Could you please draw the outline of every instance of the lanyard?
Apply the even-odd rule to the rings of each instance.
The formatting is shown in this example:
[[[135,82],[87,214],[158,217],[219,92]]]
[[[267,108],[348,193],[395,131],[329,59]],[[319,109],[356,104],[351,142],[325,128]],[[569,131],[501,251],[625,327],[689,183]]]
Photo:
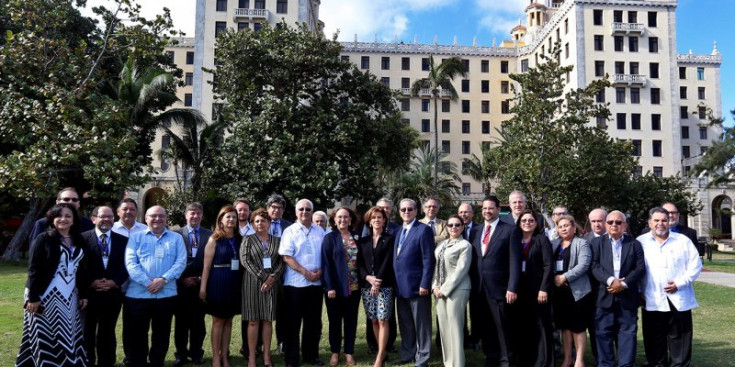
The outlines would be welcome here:
[[[237,253],[234,244],[234,237],[231,238],[227,240],[229,245],[230,245],[233,255],[233,259],[237,258]]]

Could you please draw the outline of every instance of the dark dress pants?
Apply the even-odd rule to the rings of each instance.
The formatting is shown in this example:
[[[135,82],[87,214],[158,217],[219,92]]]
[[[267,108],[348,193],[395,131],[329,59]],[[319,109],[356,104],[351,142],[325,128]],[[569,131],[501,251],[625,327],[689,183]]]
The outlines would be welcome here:
[[[505,299],[498,300],[487,297],[486,300],[487,312],[485,327],[483,335],[483,349],[486,359],[486,364],[492,364],[496,363],[503,367],[509,366],[514,357],[512,351],[509,327],[509,319],[507,305]]]
[[[123,297],[120,289],[116,289],[104,292],[91,291],[90,293],[88,306],[86,310],[86,317],[84,327],[84,334],[85,346],[90,363],[92,365],[100,367],[111,367],[115,365],[116,361],[116,354],[117,342],[115,332],[116,325],[121,312]]]
[[[357,290],[352,292],[349,297],[337,297],[330,299],[325,294],[325,301],[329,323],[329,337],[330,349],[332,353],[340,353],[341,350],[342,338],[344,336],[344,354],[354,354],[354,348],[356,333],[358,315],[359,303],[361,299],[361,292]],[[344,334],[342,329],[344,327]]]
[[[626,309],[621,306],[616,298],[611,307],[607,308],[597,307],[595,310],[597,352],[598,350],[597,365],[601,367],[629,367],[634,365],[637,347],[637,308],[633,309]],[[617,352],[618,364],[615,363],[615,344],[617,344]]]
[[[175,327],[174,338],[176,351],[175,356],[182,359],[189,358],[196,360],[203,357],[204,353],[202,346],[206,335],[205,320],[205,311],[204,304],[199,298],[199,286],[188,288],[179,287],[179,293],[176,297],[174,314],[175,318]]]
[[[284,286],[284,299],[285,305],[290,305],[286,316],[287,322],[286,328],[285,351],[285,360],[288,365],[299,365],[299,354],[303,355],[303,361],[307,362],[311,362],[319,358],[318,352],[321,330],[322,301],[323,288],[319,286],[296,287],[290,286]],[[301,329],[301,342],[299,342],[299,332]]]
[[[647,362],[650,367],[668,366],[673,367],[690,367],[691,360],[693,329],[691,310],[679,312],[669,300],[670,312],[651,311],[642,310],[642,321],[644,348]],[[667,358],[670,354],[670,364]]]
[[[139,299],[126,297],[124,302],[125,316],[123,328],[127,330],[126,335],[128,339],[126,351],[130,367],[148,367],[147,360],[150,360],[150,367],[162,367],[168,350],[173,313],[175,305],[175,297],[171,297],[156,299]],[[149,327],[151,331],[151,341],[149,350],[148,337]]]

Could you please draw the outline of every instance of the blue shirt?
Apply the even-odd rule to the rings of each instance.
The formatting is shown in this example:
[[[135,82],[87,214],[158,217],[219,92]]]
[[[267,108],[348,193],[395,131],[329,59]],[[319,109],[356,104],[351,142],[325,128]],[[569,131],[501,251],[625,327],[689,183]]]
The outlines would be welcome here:
[[[131,234],[125,252],[125,265],[130,276],[130,284],[126,294],[127,297],[153,299],[172,297],[177,295],[176,279],[180,276],[186,266],[187,254],[186,247],[180,234],[165,229],[159,238],[149,229]],[[156,278],[165,277],[168,283],[161,290],[154,294],[148,291],[146,287]]]

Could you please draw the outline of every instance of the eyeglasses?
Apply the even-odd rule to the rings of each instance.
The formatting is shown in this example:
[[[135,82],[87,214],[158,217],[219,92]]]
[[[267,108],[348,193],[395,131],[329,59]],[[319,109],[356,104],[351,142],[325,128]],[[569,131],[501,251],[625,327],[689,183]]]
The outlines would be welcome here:
[[[283,207],[278,205],[271,205],[270,208],[274,210],[283,210]]]
[[[464,225],[460,223],[449,223],[445,225],[447,226],[446,227],[450,228],[461,227]]]
[[[80,199],[78,198],[67,197],[63,197],[63,198],[58,199],[64,202],[79,202]]]
[[[677,211],[669,211],[670,216],[671,215],[675,215],[680,213]]]
[[[405,208],[401,208],[400,211],[405,213],[406,212],[413,212],[414,210],[415,209],[411,207],[407,207]]]
[[[312,209],[307,207],[304,207],[296,209],[301,212],[304,211],[308,211],[308,212],[312,211]]]
[[[613,225],[614,224],[618,226],[622,225],[624,222],[620,220],[609,220],[605,222],[609,225]]]
[[[104,219],[114,219],[114,216],[112,215],[98,215],[97,218]]]
[[[566,215],[569,213],[567,212],[558,212],[556,213],[552,213],[552,215]]]
[[[537,221],[534,219],[521,219],[520,222],[523,223],[534,223]]]

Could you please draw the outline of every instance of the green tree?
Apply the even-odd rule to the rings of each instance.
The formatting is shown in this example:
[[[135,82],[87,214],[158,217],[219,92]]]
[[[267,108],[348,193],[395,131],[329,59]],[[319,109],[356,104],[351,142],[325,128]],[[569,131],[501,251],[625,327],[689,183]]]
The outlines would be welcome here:
[[[483,143],[481,146],[481,156],[479,157],[473,153],[471,157],[463,159],[463,163],[462,174],[470,176],[474,180],[482,183],[483,189],[483,194],[487,196],[492,194],[492,186],[493,180],[497,177],[500,163],[498,160],[498,156],[490,144]]]
[[[501,124],[501,143],[493,149],[497,155],[495,159],[499,162],[497,176],[501,182],[497,192],[504,195],[515,189],[523,190],[533,206],[544,213],[553,204],[564,204],[574,213],[583,216],[590,207],[615,204],[619,198],[608,193],[620,192],[626,185],[636,161],[629,143],[610,138],[602,127],[589,125],[598,116],[608,117],[607,105],[595,104],[594,96],[610,85],[606,78],[592,81],[584,88],[568,89],[566,77],[573,70],[573,66],[561,66],[557,60],[560,52],[557,45],[551,56],[543,58],[541,63],[527,72],[509,76],[519,84],[519,89],[514,89],[513,106],[510,111],[514,116]],[[600,195],[600,188],[605,188],[606,195]]]
[[[465,77],[467,72],[462,61],[459,57],[453,57],[445,59],[438,65],[435,64],[433,55],[430,55],[429,62],[429,69],[427,77],[415,81],[412,85],[411,92],[412,96],[417,97],[425,90],[431,93],[431,98],[433,102],[434,118],[434,149],[435,155],[433,160],[434,164],[433,183],[435,187],[438,187],[439,164],[438,125],[438,100],[443,96],[449,97],[453,100],[458,97],[457,91],[452,84],[452,80],[457,76]]]
[[[713,142],[712,146],[708,148],[706,153],[702,156],[698,163],[693,166],[692,173],[693,177],[701,174],[705,174],[709,176],[708,187],[716,186],[722,184],[730,184],[735,182],[735,127],[722,127],[723,119],[714,117],[710,109],[708,113],[708,118],[711,124],[721,126],[723,131],[720,140]],[[735,109],[731,110],[731,114],[735,119]]]
[[[266,26],[258,32],[224,32],[218,37],[216,51],[217,64],[214,87],[219,99],[228,101],[227,108],[235,119],[235,124],[214,164],[207,168],[206,179],[219,189],[223,196],[246,195],[256,201],[264,201],[272,192],[279,192],[290,198],[310,198],[318,205],[331,205],[332,200],[348,197],[373,200],[382,193],[378,183],[379,169],[396,170],[407,166],[410,153],[417,143],[417,133],[401,121],[393,93],[372,74],[360,72],[354,64],[340,59],[341,45],[335,40],[326,40],[321,34],[309,32],[304,26],[294,29],[283,23],[276,28]]]

